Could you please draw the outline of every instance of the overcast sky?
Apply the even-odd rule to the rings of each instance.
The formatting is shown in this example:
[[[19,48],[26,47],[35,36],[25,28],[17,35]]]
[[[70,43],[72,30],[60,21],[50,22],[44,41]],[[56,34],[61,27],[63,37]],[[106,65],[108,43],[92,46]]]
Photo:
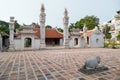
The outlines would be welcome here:
[[[10,16],[14,16],[17,21],[21,24],[23,24],[23,23],[28,25],[32,23],[32,22],[39,23],[39,19],[40,9],[42,2],[45,6],[46,11],[46,25],[50,25],[54,27],[58,26],[63,28],[62,21],[63,16],[64,8],[67,8],[69,13],[70,14],[68,14],[70,18],[69,23],[73,23],[79,20],[87,15],[94,15],[100,18],[100,23],[105,22],[113,18],[113,17],[116,13],[116,11],[120,10],[120,0],[0,0],[0,20],[3,20],[8,22]]]

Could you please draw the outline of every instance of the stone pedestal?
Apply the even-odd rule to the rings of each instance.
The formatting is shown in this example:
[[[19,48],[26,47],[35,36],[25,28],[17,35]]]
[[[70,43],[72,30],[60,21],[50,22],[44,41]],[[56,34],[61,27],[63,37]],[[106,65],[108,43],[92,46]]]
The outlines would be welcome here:
[[[46,48],[45,40],[42,40],[41,38],[40,45],[41,50],[42,49]]]
[[[66,39],[64,41],[64,48],[68,49],[69,47],[69,41],[70,40]]]
[[[8,51],[15,51],[14,44],[10,44],[9,47]]]
[[[107,67],[103,66],[93,69],[84,69],[84,67],[80,68],[79,71],[87,75],[89,75],[101,72],[109,70]]]

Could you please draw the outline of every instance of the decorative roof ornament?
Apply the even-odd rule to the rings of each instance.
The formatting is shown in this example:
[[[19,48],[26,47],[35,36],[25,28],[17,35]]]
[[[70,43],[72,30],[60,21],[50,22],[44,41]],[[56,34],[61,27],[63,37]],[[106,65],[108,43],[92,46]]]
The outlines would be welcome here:
[[[87,31],[87,29],[86,24],[84,24],[83,31],[85,34]]]
[[[120,9],[118,12],[117,10],[117,15],[114,16],[116,20],[120,20]]]
[[[95,30],[98,30],[98,28],[99,27],[95,26]]]
[[[118,13],[119,14],[120,14],[120,10],[116,12]]]

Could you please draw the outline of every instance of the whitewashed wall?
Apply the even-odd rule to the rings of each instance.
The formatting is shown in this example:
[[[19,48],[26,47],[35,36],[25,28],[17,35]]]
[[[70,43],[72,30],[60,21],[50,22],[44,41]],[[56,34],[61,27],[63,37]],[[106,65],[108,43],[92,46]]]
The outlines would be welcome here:
[[[25,38],[31,38],[32,42],[31,44],[31,48],[28,48],[32,50],[35,49],[40,49],[40,39],[35,39],[34,36],[30,35],[32,36],[27,35],[22,36],[20,39],[14,39],[15,45],[15,50],[26,50],[27,48],[26,49],[24,43],[25,45]]]
[[[69,47],[72,48],[74,47],[74,42],[73,38],[69,38]]]
[[[60,46],[63,46],[63,39],[60,39]]]
[[[104,47],[104,35],[102,34],[96,35],[98,34],[93,33],[95,34],[90,35],[89,38],[90,42],[89,47]],[[98,39],[98,42],[95,41]]]
[[[15,45],[15,50],[21,50],[22,49],[22,45],[23,41],[22,43],[20,38],[16,39],[14,39],[14,45],[15,43],[14,47]]]
[[[81,48],[84,48],[85,46],[85,39],[84,38],[80,38],[80,44],[79,44]]]
[[[34,44],[34,49],[40,49],[40,39],[35,39]]]
[[[71,36],[71,38],[69,38],[69,47],[72,48],[75,46],[75,38],[79,39],[78,40],[78,45],[76,46],[80,47],[81,43],[81,38],[78,36]]]

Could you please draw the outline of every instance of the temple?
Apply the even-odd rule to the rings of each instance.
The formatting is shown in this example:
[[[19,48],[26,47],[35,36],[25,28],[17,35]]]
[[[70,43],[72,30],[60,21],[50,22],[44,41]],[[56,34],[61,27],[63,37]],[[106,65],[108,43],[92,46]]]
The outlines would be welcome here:
[[[76,28],[77,29],[73,28],[69,33],[69,22],[68,11],[65,7],[65,9],[63,17],[63,23],[64,29],[63,33],[58,31],[57,29],[53,28],[52,29],[46,28],[45,27],[46,16],[45,9],[44,5],[42,4],[41,6],[39,19],[40,23],[36,25],[24,25],[20,27],[23,29],[19,30],[16,30],[16,32],[14,32],[14,17],[10,17],[9,27],[10,33],[8,42],[9,40],[8,51],[25,50],[35,50],[44,49],[48,46],[60,46],[67,49],[76,47],[80,48],[95,47],[104,47],[104,34],[96,27],[92,30],[87,30],[87,26],[85,24],[82,31]],[[1,50],[2,48],[2,41],[4,40],[1,40],[0,45]]]

